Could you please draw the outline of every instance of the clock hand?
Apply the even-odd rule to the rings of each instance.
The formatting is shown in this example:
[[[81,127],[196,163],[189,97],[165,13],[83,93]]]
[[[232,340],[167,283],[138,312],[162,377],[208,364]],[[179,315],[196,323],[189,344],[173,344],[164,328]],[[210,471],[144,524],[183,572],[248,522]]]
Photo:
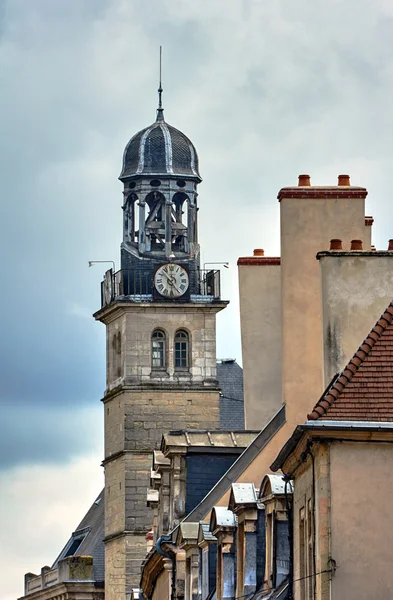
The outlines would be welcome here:
[[[173,286],[173,277],[169,276],[164,270],[163,273],[169,282],[171,286],[172,284]]]
[[[177,286],[175,285],[176,279],[174,276],[172,283],[171,284],[176,291],[180,294],[181,293]]]

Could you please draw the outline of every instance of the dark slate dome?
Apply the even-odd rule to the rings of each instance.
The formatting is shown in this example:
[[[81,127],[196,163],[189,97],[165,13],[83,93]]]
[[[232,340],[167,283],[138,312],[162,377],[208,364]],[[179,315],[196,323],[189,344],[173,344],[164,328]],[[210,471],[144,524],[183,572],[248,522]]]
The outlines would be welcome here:
[[[139,132],[131,138],[124,151],[122,172],[118,178],[122,180],[136,175],[159,176],[165,176],[170,175],[196,179],[200,181],[198,158],[196,150],[191,141],[181,132],[164,121],[162,113],[158,112],[157,122]]]

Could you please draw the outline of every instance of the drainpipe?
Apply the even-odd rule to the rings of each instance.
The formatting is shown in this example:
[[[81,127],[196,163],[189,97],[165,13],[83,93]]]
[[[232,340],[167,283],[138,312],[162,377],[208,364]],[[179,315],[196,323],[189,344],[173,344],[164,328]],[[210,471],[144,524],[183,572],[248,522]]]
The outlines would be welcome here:
[[[171,560],[172,562],[172,575],[171,596],[171,600],[175,600],[176,573],[176,557],[174,553],[170,553],[166,551],[162,548],[162,543],[169,543],[173,545],[172,538],[171,534],[167,534],[159,537],[156,543],[156,549],[159,554]]]

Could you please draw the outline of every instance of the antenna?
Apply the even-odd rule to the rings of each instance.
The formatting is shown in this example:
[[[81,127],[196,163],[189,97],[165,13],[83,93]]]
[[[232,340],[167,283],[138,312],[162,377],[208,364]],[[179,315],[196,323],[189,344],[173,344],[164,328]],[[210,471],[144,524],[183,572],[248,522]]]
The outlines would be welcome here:
[[[162,46],[160,46],[159,59],[159,84],[158,93],[159,99],[157,113],[157,121],[164,120],[162,104],[162,94],[163,90],[162,85]]]

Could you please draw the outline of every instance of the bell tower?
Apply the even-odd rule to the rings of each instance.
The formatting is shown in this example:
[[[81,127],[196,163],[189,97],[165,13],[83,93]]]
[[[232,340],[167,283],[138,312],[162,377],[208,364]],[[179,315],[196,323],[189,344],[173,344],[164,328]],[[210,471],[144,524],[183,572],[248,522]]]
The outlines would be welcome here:
[[[122,170],[119,178],[123,184],[123,240],[121,244],[121,269],[117,272],[107,271],[101,289],[102,307],[94,316],[106,326],[107,379],[104,397],[105,425],[105,600],[125,599],[139,585],[141,564],[146,554],[146,534],[152,527],[152,516],[146,502],[153,451],[159,447],[163,432],[176,429],[219,429],[219,389],[216,377],[216,314],[228,304],[220,298],[220,272],[200,270],[198,231],[197,187],[201,180],[196,149],[188,138],[165,121],[161,99],[162,89],[160,83],[158,108],[155,122],[132,137],[124,151]]]

